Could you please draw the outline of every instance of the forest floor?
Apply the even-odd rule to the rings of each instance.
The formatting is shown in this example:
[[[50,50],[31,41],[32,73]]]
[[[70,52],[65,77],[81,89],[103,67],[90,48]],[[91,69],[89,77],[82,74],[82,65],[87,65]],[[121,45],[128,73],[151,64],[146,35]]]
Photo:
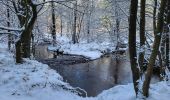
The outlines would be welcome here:
[[[63,78],[54,70],[49,68],[48,65],[43,64],[39,62],[38,61],[25,59],[25,62],[22,64],[16,64],[14,59],[14,55],[7,50],[7,46],[5,45],[0,43],[0,100],[136,100],[134,91],[132,83],[125,85],[119,85],[107,90],[103,91],[102,93],[95,97],[81,97],[77,95],[76,89],[71,86],[67,83],[63,82]],[[150,96],[147,100],[169,100],[170,96],[170,81],[162,81],[164,82],[159,82],[155,84],[151,84],[150,91]]]

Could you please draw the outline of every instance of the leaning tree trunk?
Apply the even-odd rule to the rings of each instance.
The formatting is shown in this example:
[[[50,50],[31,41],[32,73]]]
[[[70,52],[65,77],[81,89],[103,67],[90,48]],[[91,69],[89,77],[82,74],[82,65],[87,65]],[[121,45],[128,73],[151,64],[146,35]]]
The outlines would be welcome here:
[[[151,79],[151,78],[153,71],[153,67],[155,63],[156,58],[158,54],[159,50],[160,43],[163,30],[164,21],[163,23],[165,7],[167,0],[161,0],[161,4],[158,15],[157,29],[156,30],[155,38],[153,46],[153,48],[149,61],[147,68],[147,70],[145,76],[145,80],[143,84],[143,95],[146,97],[150,96],[149,95],[149,87]]]
[[[139,91],[138,86],[138,82],[139,84],[138,80],[140,77],[139,72],[139,68],[137,66],[137,60],[136,45],[136,26],[137,12],[138,4],[138,0],[131,0],[130,16],[129,31],[129,46],[130,60],[132,73],[133,79],[134,87],[136,94],[137,97],[138,93],[138,89]]]

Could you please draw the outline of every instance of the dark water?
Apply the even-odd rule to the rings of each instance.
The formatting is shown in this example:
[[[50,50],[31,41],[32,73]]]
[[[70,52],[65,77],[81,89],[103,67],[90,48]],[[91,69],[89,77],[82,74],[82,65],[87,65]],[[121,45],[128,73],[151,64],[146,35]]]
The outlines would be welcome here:
[[[75,87],[79,87],[86,90],[88,94],[88,96],[95,96],[100,93],[104,90],[108,89],[118,84],[126,84],[132,82],[131,73],[131,71],[129,67],[129,63],[128,62],[120,61],[119,60],[117,64],[111,57],[105,57],[107,58],[102,58],[97,60],[86,63],[73,65],[69,65],[61,67],[60,66],[59,72],[67,81],[69,83],[73,86]]]
[[[132,81],[132,76],[130,67],[130,63],[126,60],[124,60],[128,57],[124,57],[124,59],[118,60],[117,61],[113,55],[108,56],[110,57],[105,57],[92,61],[84,63],[69,65],[61,65],[63,66],[56,64],[55,63],[54,58],[53,60],[51,63],[45,62],[52,68],[58,71],[63,77],[65,81],[69,83],[74,87],[79,87],[87,91],[89,97],[90,96],[95,96],[102,92],[102,91],[110,88],[116,85],[121,84],[121,85],[124,84],[131,83]],[[49,62],[50,59],[48,58],[52,58],[54,57],[53,54],[53,53],[47,51],[46,46],[38,46],[36,52],[37,53],[36,57],[43,59],[48,59]],[[55,58],[55,59],[59,59],[60,58]],[[52,65],[50,64],[53,63]]]

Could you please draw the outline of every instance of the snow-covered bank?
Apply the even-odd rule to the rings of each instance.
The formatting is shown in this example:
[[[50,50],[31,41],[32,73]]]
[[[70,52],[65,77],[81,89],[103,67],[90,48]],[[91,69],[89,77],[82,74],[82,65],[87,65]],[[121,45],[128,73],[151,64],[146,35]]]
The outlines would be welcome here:
[[[66,36],[61,36],[63,37],[58,36],[57,39],[57,44],[56,46],[52,46],[52,45],[48,47],[48,49],[54,51],[58,49],[61,49],[59,50],[64,51],[64,54],[82,55],[82,56],[92,59],[96,59],[101,57],[104,53],[105,52],[109,53],[114,50],[115,50],[115,46],[111,43],[105,42],[101,43],[91,42],[92,43],[81,42],[77,44],[72,44]]]
[[[73,89],[70,85],[64,82],[63,81],[62,76],[61,76],[55,71],[51,69],[46,65],[33,60],[24,60],[27,61],[23,64],[20,64],[16,65],[12,54],[7,51],[7,49],[1,47],[7,47],[0,44],[0,95],[0,100],[136,100],[135,95],[133,88],[133,84],[123,85],[119,85],[112,88],[108,90],[103,91],[102,93],[95,97],[88,97],[84,98],[77,95],[76,94],[65,89],[62,88],[64,87],[69,89]],[[151,85],[150,92],[150,97],[146,100],[169,100],[170,96],[170,83],[166,82],[158,82],[160,83],[153,84]]]
[[[131,83],[132,84],[124,85],[119,85],[112,88],[108,90],[104,91],[96,97],[100,100],[144,100],[142,99],[138,99],[135,97],[135,93],[133,88],[133,84]],[[159,82],[155,84],[151,84],[150,89],[150,96],[145,100],[169,100],[170,96],[170,82]]]
[[[64,51],[64,54],[70,54],[77,55],[81,55],[87,58],[94,59],[100,58],[103,54],[97,49],[93,49],[90,47],[93,46],[93,48],[96,48],[94,47],[98,45],[84,44],[64,44],[66,45],[62,45],[60,49],[60,50]],[[58,49],[57,47],[49,46],[48,49],[54,51]]]
[[[33,60],[25,60],[25,63],[16,65],[12,54],[7,51],[7,49],[1,48],[0,49],[0,100],[53,100],[59,98],[59,100],[78,100],[87,99],[85,98],[80,97],[74,93],[70,91],[68,91],[68,89],[73,90],[71,89],[75,90],[67,83],[63,82],[63,78],[55,71],[51,69],[46,65]],[[62,89],[65,88],[67,89]]]

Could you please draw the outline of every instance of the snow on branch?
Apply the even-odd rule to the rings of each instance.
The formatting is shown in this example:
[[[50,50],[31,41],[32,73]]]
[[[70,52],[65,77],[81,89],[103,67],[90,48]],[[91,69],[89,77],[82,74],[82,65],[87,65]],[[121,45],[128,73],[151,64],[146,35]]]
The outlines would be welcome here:
[[[36,6],[43,5],[47,3],[53,2],[56,3],[61,3],[65,2],[76,1],[74,0],[65,0],[57,1],[53,0],[49,0],[41,3],[34,3]]]
[[[0,35],[3,34],[4,35],[5,34],[9,34],[19,37],[20,35],[16,33],[12,32],[10,32],[0,31]]]
[[[19,31],[20,32],[24,30],[24,28],[12,28],[8,27],[0,26],[1,31],[2,30],[15,31]]]

